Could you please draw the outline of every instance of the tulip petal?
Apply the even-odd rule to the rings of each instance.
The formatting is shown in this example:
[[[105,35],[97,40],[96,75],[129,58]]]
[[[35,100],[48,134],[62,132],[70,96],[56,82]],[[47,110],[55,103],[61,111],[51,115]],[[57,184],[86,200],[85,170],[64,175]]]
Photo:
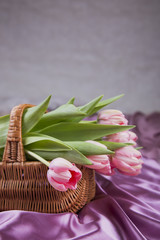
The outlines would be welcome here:
[[[116,155],[117,155],[121,156],[119,155],[126,156],[129,158],[136,157],[137,158],[141,158],[141,153],[132,146],[127,146],[122,148],[121,148],[116,151]]]
[[[124,175],[131,176],[135,176],[141,173],[141,169],[138,170],[133,172],[124,172],[120,170],[117,170]]]
[[[124,172],[135,172],[136,170],[125,162],[115,158],[113,158],[113,162],[116,168]]]
[[[66,170],[68,171],[65,171],[57,173],[55,171],[49,170],[47,170],[51,172],[50,173],[51,177],[57,182],[60,183],[65,183],[69,181],[72,176],[70,172],[71,171]]]
[[[70,171],[73,177],[74,176],[77,180],[78,182],[80,180],[82,176],[82,172],[79,170],[81,169],[79,169],[75,166],[73,166],[70,170]]]
[[[102,163],[103,164],[108,163],[109,159],[107,155],[93,155],[91,156],[87,156],[88,159],[93,163]],[[92,166],[91,164],[90,166]]]
[[[110,176],[115,174],[115,171],[110,169],[112,168],[109,166],[105,166],[105,167],[101,169],[97,169],[96,171],[102,174],[109,175]]]
[[[65,171],[71,168],[72,168],[72,163],[71,163],[65,159],[63,158],[54,158],[56,159],[52,160],[49,166],[50,169],[54,169],[54,171],[58,173],[62,171]]]
[[[134,157],[130,157],[132,158],[125,156],[120,156],[118,157],[117,157],[119,161],[125,162],[127,164],[131,166],[137,165],[141,163],[140,162],[139,159],[138,159]]]
[[[82,175],[81,171],[76,166],[76,165],[71,163],[65,159],[61,158],[57,158],[53,160],[52,161],[49,166],[49,169],[47,173],[48,180],[52,186],[56,189],[60,191],[65,191],[69,188],[72,189],[76,189],[77,187],[77,182],[81,179]]]
[[[128,120],[127,120],[122,112],[118,110],[110,109],[109,110],[105,110],[100,112],[98,116],[99,122],[100,124],[115,125],[128,125]]]
[[[48,180],[52,187],[59,191],[67,191],[67,189],[64,184],[61,184],[55,181],[52,177],[48,169],[47,174],[47,176]]]
[[[65,185],[69,188],[72,189],[76,189],[77,187],[77,182],[81,179],[82,175],[81,171],[77,168],[79,171],[70,171],[72,176],[69,180]]]

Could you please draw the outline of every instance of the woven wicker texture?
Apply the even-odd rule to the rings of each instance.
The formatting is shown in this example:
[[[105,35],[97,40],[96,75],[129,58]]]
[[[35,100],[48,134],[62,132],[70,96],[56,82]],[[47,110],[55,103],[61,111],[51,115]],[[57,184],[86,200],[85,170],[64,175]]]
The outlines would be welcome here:
[[[22,117],[24,109],[32,106],[33,105],[24,104],[13,108],[11,112],[10,118],[10,122],[6,144],[3,157],[3,160],[0,164],[0,211],[9,210],[21,210],[34,211],[48,213],[75,212],[79,211],[83,206],[94,198],[95,194],[95,174],[94,170],[89,169],[82,166],[78,166],[82,172],[83,177],[78,183],[77,190],[68,190],[65,192],[61,192],[54,189],[49,183],[47,179],[47,172],[48,168],[43,164],[37,161],[26,161],[23,147],[22,138]]]

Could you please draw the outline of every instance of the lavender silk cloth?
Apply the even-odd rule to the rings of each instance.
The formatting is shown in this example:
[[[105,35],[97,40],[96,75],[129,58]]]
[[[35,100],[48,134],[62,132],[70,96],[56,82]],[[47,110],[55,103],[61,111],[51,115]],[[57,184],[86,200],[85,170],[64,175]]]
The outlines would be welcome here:
[[[60,214],[48,214],[20,211],[6,211],[0,213],[0,240],[33,240],[51,240],[55,239],[60,240],[76,239],[97,240],[138,240],[142,239],[153,240],[160,240],[160,165],[157,161],[159,150],[159,145],[157,141],[159,137],[160,127],[160,121],[156,126],[157,131],[153,126],[146,131],[147,127],[143,123],[147,124],[143,116],[138,115],[140,120],[136,122],[137,128],[142,130],[139,135],[142,146],[145,142],[145,148],[143,151],[145,157],[143,157],[144,163],[142,172],[139,176],[133,177],[126,176],[119,174],[110,177],[98,174],[96,174],[96,178],[97,188],[95,200],[88,204],[77,214],[68,213]],[[151,139],[157,143],[156,147],[152,143],[153,149],[150,145]],[[135,116],[129,117],[130,121],[132,124]],[[148,136],[149,141],[146,140],[146,136]],[[150,154],[154,159],[151,159]],[[147,159],[147,152],[149,156]],[[142,123],[142,128],[140,126]]]
[[[129,121],[129,124],[135,124],[136,126],[136,128],[132,130],[138,135],[138,144],[141,146],[143,146],[143,149],[141,151],[145,157],[155,159],[160,162],[160,112],[156,112],[149,115],[146,115],[140,112],[138,112],[133,115],[128,115],[127,117]]]

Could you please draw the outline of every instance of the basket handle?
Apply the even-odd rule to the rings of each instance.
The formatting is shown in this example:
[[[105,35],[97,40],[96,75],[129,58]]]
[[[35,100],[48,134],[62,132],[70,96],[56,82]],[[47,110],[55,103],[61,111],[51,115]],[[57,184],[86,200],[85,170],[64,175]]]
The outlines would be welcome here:
[[[10,116],[10,120],[8,132],[7,139],[3,155],[3,163],[12,163],[17,162],[22,163],[26,161],[23,145],[22,140],[22,117],[24,109],[31,107],[35,106],[34,105],[28,104],[21,104],[19,105],[14,107],[11,112]]]

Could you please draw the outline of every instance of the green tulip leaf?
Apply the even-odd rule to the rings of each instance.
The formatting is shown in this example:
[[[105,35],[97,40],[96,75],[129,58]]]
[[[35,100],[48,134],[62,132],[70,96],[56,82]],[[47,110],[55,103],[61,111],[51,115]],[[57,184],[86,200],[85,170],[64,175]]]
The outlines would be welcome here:
[[[133,145],[129,143],[120,143],[116,142],[104,141],[97,141],[105,145],[106,146],[108,146],[106,147],[112,151],[116,151],[115,150],[129,145]]]
[[[3,130],[4,126],[6,128],[8,128],[9,125],[10,115],[6,115],[1,117],[0,118],[0,131],[2,127]]]
[[[116,97],[110,98],[106,100],[104,100],[100,102],[97,103],[97,104],[90,114],[92,115],[97,112],[104,107],[114,102],[115,101],[116,101],[125,95],[123,94],[117,96]]]
[[[31,158],[37,159],[39,161],[44,164],[48,167],[49,167],[49,162],[47,161],[43,158],[37,154],[31,151],[27,150],[25,150],[25,153],[30,156],[31,156]]]
[[[134,149],[139,150],[143,149],[143,147],[137,147]]]
[[[103,96],[104,95],[100,96],[94,99],[85,105],[83,106],[78,107],[80,111],[84,112],[86,116],[92,115],[91,114],[91,113],[100,100],[101,100]],[[73,122],[77,122],[81,121],[84,117],[77,117],[77,118],[70,120]]]
[[[87,156],[92,155],[99,155],[112,154],[115,153],[103,147],[95,145],[95,144],[89,142],[77,141],[66,141],[65,143],[71,147],[76,149],[83,154]]]
[[[2,161],[3,156],[4,148],[0,148],[0,161]]]
[[[46,126],[49,126],[60,122],[67,121],[71,119],[73,119],[80,116],[82,117],[82,119],[86,116],[85,113],[82,112],[72,104],[66,104],[61,106],[55,110],[54,110],[43,115],[43,116],[36,126],[31,130],[34,131],[38,131],[44,128],[46,128]]]
[[[68,104],[74,104],[75,98],[76,97],[72,97],[67,103]]]
[[[50,96],[40,104],[37,106],[31,108],[25,109],[23,114],[22,121],[22,131],[23,135],[30,131],[34,126],[40,119],[46,110],[48,106],[49,102],[51,96]],[[4,147],[6,142],[8,131],[10,116],[11,115],[5,115],[7,116],[0,117],[0,147]]]
[[[72,151],[64,151],[54,152],[44,151],[40,151],[34,150],[33,152],[37,154],[43,158],[44,158],[49,161],[50,161],[56,158],[60,157],[65,159],[71,162],[76,164],[87,165],[92,165],[91,161],[81,153],[78,150],[74,149],[70,150]]]
[[[92,124],[78,123],[58,123],[60,124],[55,124],[39,131],[39,133],[51,136],[59,139],[63,141],[77,141],[77,138],[79,141],[94,140],[101,137],[115,133],[127,130],[132,128],[135,126],[129,126],[131,125],[126,126],[112,125]]]
[[[23,140],[23,144],[25,147],[25,149],[32,150],[52,151],[68,151],[72,149],[72,148],[63,142],[55,138],[48,136],[36,133],[30,133],[24,137]]]
[[[85,123],[92,124],[90,123],[94,124],[97,124],[97,120],[90,121],[86,120],[78,122],[81,123],[87,124]]]
[[[8,131],[9,123],[10,116],[8,115],[0,117],[0,148],[3,148],[4,147],[6,142],[7,136]]]
[[[22,119],[22,133],[23,135],[30,131],[39,121],[47,109],[51,96],[48,97],[40,104],[34,107],[25,109],[24,112]]]
[[[99,102],[102,98],[104,96],[102,95],[94,99],[85,105],[80,107],[79,108],[79,109],[87,114],[87,116],[89,116],[95,107]]]

